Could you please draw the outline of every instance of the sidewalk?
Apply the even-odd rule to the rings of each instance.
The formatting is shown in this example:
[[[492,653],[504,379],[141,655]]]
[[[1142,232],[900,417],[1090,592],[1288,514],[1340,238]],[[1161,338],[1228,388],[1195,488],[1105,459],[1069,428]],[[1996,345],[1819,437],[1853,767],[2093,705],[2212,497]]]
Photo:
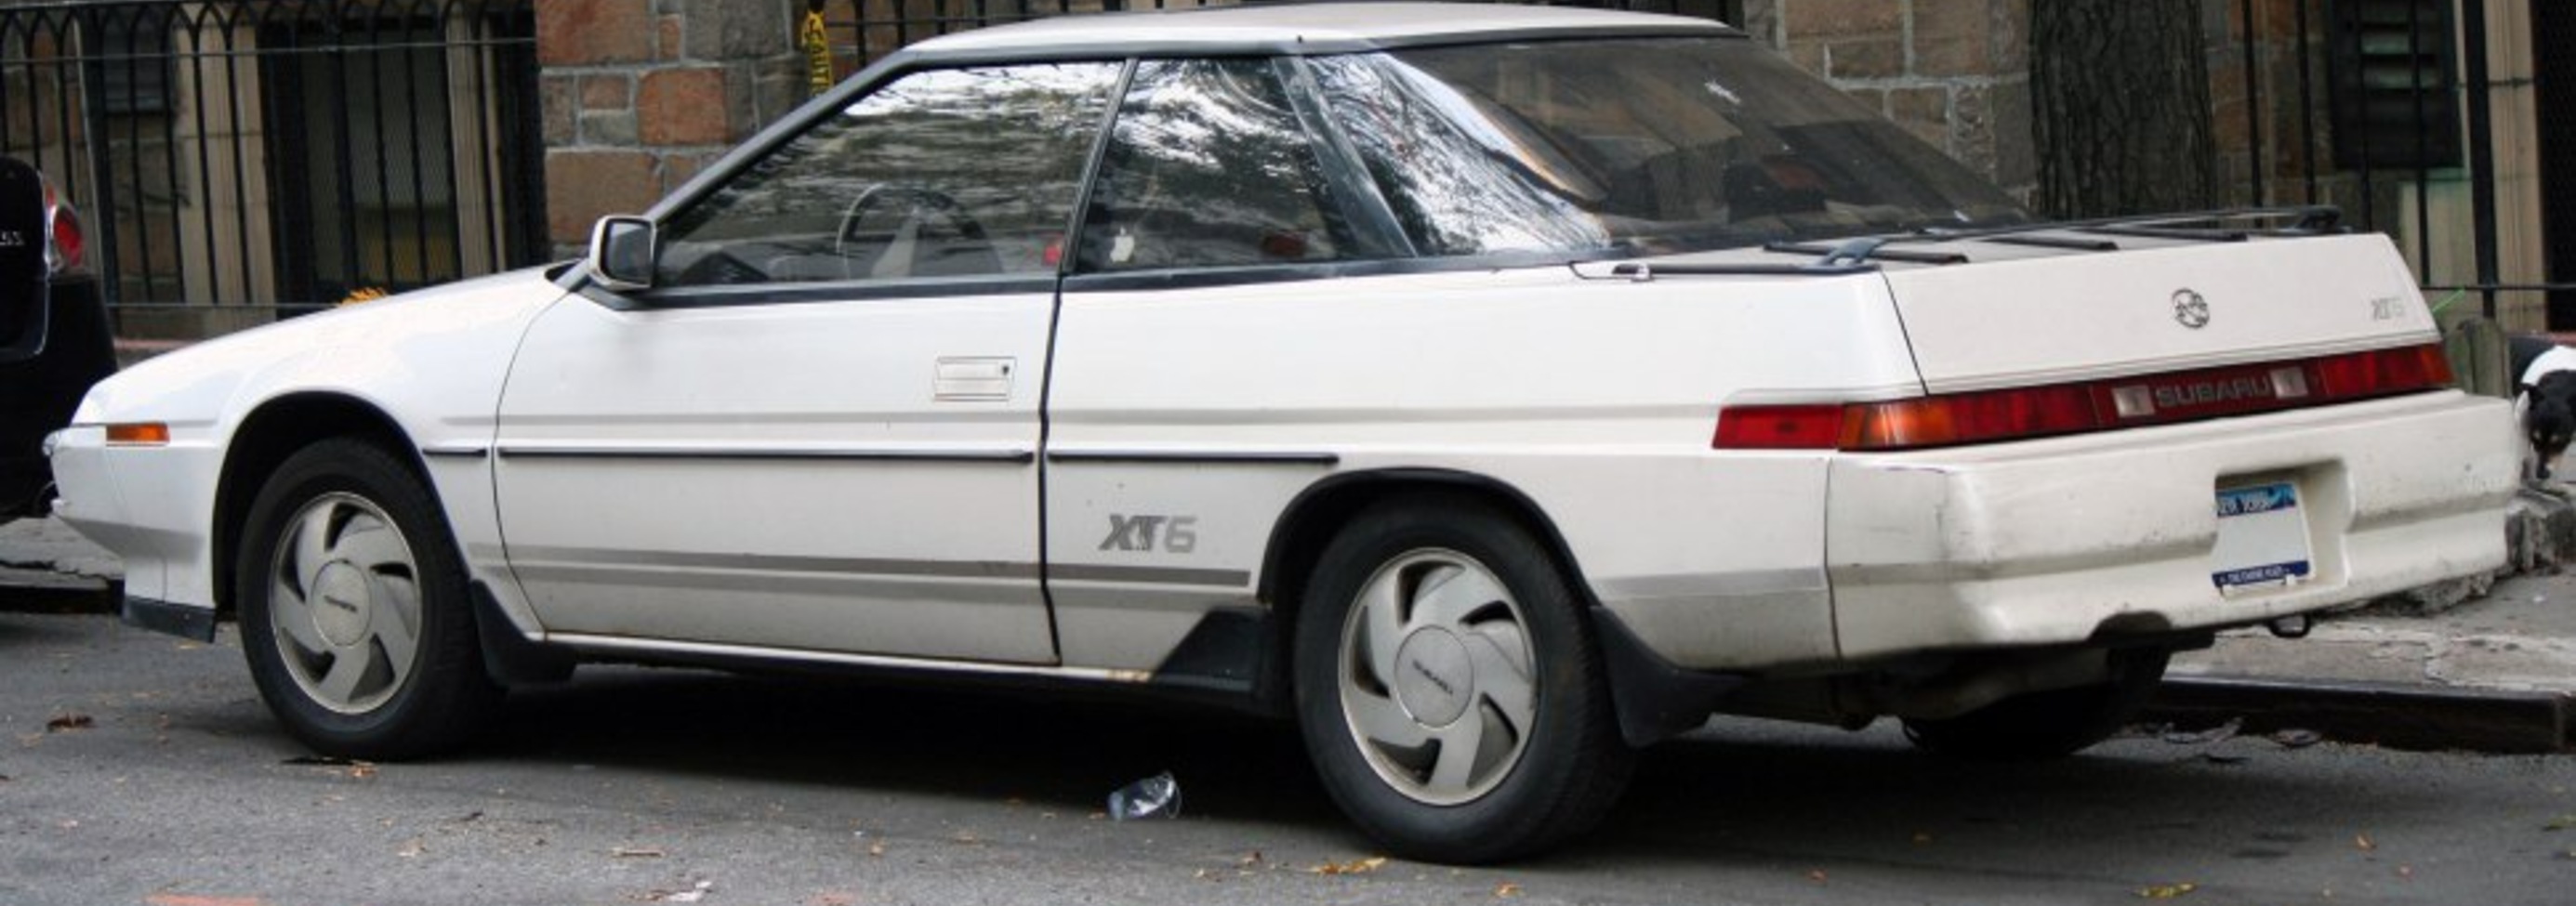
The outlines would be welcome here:
[[[2246,733],[2305,728],[2344,741],[2412,748],[2520,752],[2576,751],[2569,729],[2576,724],[2576,574],[2557,574],[2557,565],[2576,556],[2576,507],[2560,499],[2535,497],[2523,507],[2518,560],[2531,571],[2498,581],[2486,594],[2453,601],[2384,603],[2320,620],[2305,639],[2280,639],[2259,628],[2224,633],[2213,648],[2178,655],[2146,720],[2190,728],[2233,725]],[[100,612],[113,608],[112,586],[123,574],[115,558],[54,520],[23,520],[0,527],[0,606],[61,612]]]

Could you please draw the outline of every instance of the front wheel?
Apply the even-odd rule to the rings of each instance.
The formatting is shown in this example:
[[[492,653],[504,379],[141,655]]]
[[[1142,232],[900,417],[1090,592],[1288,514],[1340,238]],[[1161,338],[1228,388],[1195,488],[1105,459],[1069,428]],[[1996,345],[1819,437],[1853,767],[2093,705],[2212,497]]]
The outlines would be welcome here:
[[[296,738],[326,755],[395,760],[432,754],[459,745],[495,707],[501,691],[485,674],[462,569],[440,509],[412,471],[376,446],[345,439],[319,442],[286,459],[253,501],[234,574],[243,643],[255,683],[270,709]]]
[[[1439,862],[1489,862],[1535,852],[1591,827],[1614,805],[1632,770],[1634,755],[1620,740],[1599,655],[1582,606],[1548,551],[1505,513],[1472,499],[1424,494],[1368,509],[1327,546],[1297,619],[1294,661],[1297,709],[1308,751],[1331,797],[1356,823],[1401,856]]]

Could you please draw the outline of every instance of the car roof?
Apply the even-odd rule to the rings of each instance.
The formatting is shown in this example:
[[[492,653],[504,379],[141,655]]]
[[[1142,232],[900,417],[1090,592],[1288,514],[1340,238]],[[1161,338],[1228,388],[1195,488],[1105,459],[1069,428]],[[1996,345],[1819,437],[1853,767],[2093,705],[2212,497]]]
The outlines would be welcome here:
[[[992,56],[1018,52],[1040,55],[1087,52],[1213,52],[1260,49],[1294,52],[1346,52],[1386,47],[1496,40],[1624,34],[1739,33],[1711,19],[1590,9],[1509,4],[1404,2],[1376,3],[1315,2],[1172,9],[1060,16],[969,31],[926,40],[909,48],[921,56]]]

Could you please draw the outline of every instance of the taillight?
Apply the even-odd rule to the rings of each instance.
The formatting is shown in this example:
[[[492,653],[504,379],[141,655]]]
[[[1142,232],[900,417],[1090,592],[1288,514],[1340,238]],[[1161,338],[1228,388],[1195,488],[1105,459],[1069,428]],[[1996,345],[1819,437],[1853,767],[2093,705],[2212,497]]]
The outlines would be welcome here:
[[[50,274],[62,275],[86,273],[86,238],[82,223],[76,211],[68,202],[63,201],[49,182],[45,187],[46,258]]]
[[[2453,378],[2439,345],[2427,344],[2285,362],[2184,371],[2107,380],[1858,403],[1732,406],[1722,409],[1713,445],[1717,449],[1833,449],[1847,451],[1890,451],[2000,442],[2294,409],[2446,387]]]

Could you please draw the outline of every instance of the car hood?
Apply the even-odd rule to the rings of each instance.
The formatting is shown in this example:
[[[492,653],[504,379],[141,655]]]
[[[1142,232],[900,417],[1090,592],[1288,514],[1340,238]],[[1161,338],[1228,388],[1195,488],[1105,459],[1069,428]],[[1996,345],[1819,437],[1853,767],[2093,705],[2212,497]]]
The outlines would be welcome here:
[[[191,345],[138,363],[94,387],[74,419],[76,424],[128,421],[167,421],[175,430],[209,427],[245,411],[259,399],[305,391],[344,393],[383,404],[386,396],[415,396],[449,387],[469,397],[486,384],[495,393],[517,339],[535,313],[566,295],[541,268],[531,268],[422,290],[299,317]],[[479,408],[488,418],[490,397]],[[470,400],[452,404],[471,409]]]

